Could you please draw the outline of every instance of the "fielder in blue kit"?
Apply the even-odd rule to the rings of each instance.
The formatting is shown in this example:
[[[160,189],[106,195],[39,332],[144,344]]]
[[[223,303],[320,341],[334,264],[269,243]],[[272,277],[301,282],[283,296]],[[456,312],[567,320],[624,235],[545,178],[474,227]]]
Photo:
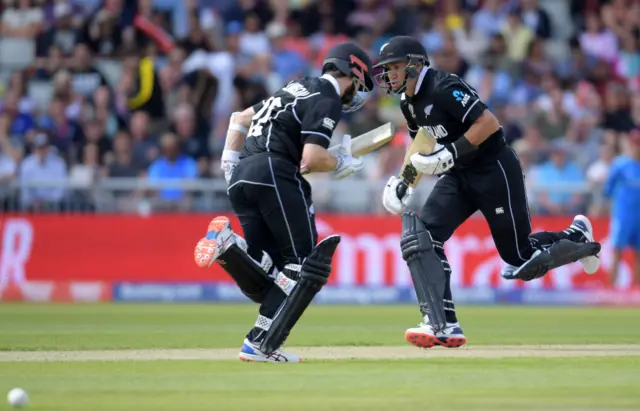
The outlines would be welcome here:
[[[623,250],[631,248],[633,252],[635,283],[640,286],[640,130],[633,130],[629,135],[627,147],[628,154],[620,157],[614,161],[604,188],[604,195],[612,200],[611,211],[611,240],[613,244],[613,266],[611,272],[612,281],[616,281]]]

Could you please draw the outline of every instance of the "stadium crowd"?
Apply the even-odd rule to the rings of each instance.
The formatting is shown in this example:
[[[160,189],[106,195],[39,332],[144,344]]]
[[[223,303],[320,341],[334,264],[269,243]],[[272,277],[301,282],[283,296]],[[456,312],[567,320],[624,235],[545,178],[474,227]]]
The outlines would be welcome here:
[[[427,48],[433,66],[458,74],[473,86],[502,122],[508,141],[521,157],[526,170],[532,213],[605,212],[606,206],[598,194],[614,157],[625,150],[626,137],[640,121],[640,2],[629,0],[240,0],[3,0],[0,10],[0,201],[3,209],[56,209],[70,201],[95,209],[95,198],[63,188],[29,187],[25,184],[38,180],[71,181],[75,187],[93,187],[101,178],[146,177],[150,180],[222,178],[219,163],[230,113],[255,103],[298,76],[319,74],[323,55],[331,46],[352,38],[373,56],[391,35],[416,35]],[[378,95],[361,110],[345,117],[336,134],[357,135],[390,120],[398,124],[398,134],[390,145],[367,157],[367,167],[358,178],[382,182],[400,167],[408,139],[396,98]],[[165,204],[192,207],[180,189],[165,189],[156,194]],[[536,186],[552,183],[593,189],[573,192],[536,190]],[[17,195],[10,188],[23,182]]]

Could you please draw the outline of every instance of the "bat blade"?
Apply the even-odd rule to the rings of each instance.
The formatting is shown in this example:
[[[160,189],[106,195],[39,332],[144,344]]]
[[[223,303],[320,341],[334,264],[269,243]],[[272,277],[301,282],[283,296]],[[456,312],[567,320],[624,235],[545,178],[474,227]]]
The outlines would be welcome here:
[[[389,143],[395,137],[395,126],[390,122],[352,138],[351,141],[351,152],[353,157],[359,157],[369,153]],[[329,151],[333,154],[336,155],[340,148],[340,145],[329,147]]]
[[[415,188],[419,181],[422,175],[412,164],[410,158],[415,153],[419,153],[427,155],[433,153],[436,145],[436,139],[422,127],[420,127],[417,134],[405,156],[403,165],[399,174],[399,179],[407,185],[399,185],[397,193],[400,199],[404,196],[408,187]]]

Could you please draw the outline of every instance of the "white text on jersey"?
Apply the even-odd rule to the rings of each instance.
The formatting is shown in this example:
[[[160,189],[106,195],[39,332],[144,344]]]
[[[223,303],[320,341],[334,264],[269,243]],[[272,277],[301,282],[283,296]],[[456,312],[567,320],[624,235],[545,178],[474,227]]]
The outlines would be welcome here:
[[[308,96],[310,93],[304,86],[298,83],[292,82],[282,89],[298,98]]]

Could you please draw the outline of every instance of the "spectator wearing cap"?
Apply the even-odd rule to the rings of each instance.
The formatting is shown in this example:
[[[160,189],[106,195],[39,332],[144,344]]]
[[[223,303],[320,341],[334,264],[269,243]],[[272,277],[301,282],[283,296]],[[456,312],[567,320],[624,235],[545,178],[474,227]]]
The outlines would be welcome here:
[[[614,249],[611,273],[611,279],[614,284],[619,281],[618,272],[623,250],[632,249],[633,253],[635,277],[635,285],[640,285],[640,130],[634,128],[625,141],[625,154],[614,161],[604,187],[604,195],[612,201],[611,214],[610,234]]]
[[[584,174],[577,164],[569,158],[570,149],[568,144],[563,141],[555,141],[550,148],[550,160],[535,168],[535,174],[536,178],[539,183],[561,184],[565,186],[563,191],[553,191],[540,193],[538,197],[540,204],[541,212],[548,214],[574,214],[580,212],[583,205],[584,197],[580,194],[567,192],[565,188],[583,184],[585,180]]]
[[[179,139],[174,133],[167,133],[162,136],[160,144],[162,155],[150,165],[148,173],[148,177],[151,182],[155,182],[175,180],[190,180],[198,178],[198,167],[195,160],[181,153]],[[161,189],[157,196],[161,202],[159,207],[180,208],[189,205],[189,199],[184,190],[177,188]]]
[[[64,198],[66,190],[62,185],[67,181],[67,167],[64,160],[52,149],[47,135],[43,133],[37,133],[34,138],[34,152],[25,158],[20,166],[19,177],[21,188],[21,204],[24,209],[35,211],[58,211],[63,206],[62,202]],[[59,185],[52,187],[33,187],[29,184],[43,181],[50,182]]]

